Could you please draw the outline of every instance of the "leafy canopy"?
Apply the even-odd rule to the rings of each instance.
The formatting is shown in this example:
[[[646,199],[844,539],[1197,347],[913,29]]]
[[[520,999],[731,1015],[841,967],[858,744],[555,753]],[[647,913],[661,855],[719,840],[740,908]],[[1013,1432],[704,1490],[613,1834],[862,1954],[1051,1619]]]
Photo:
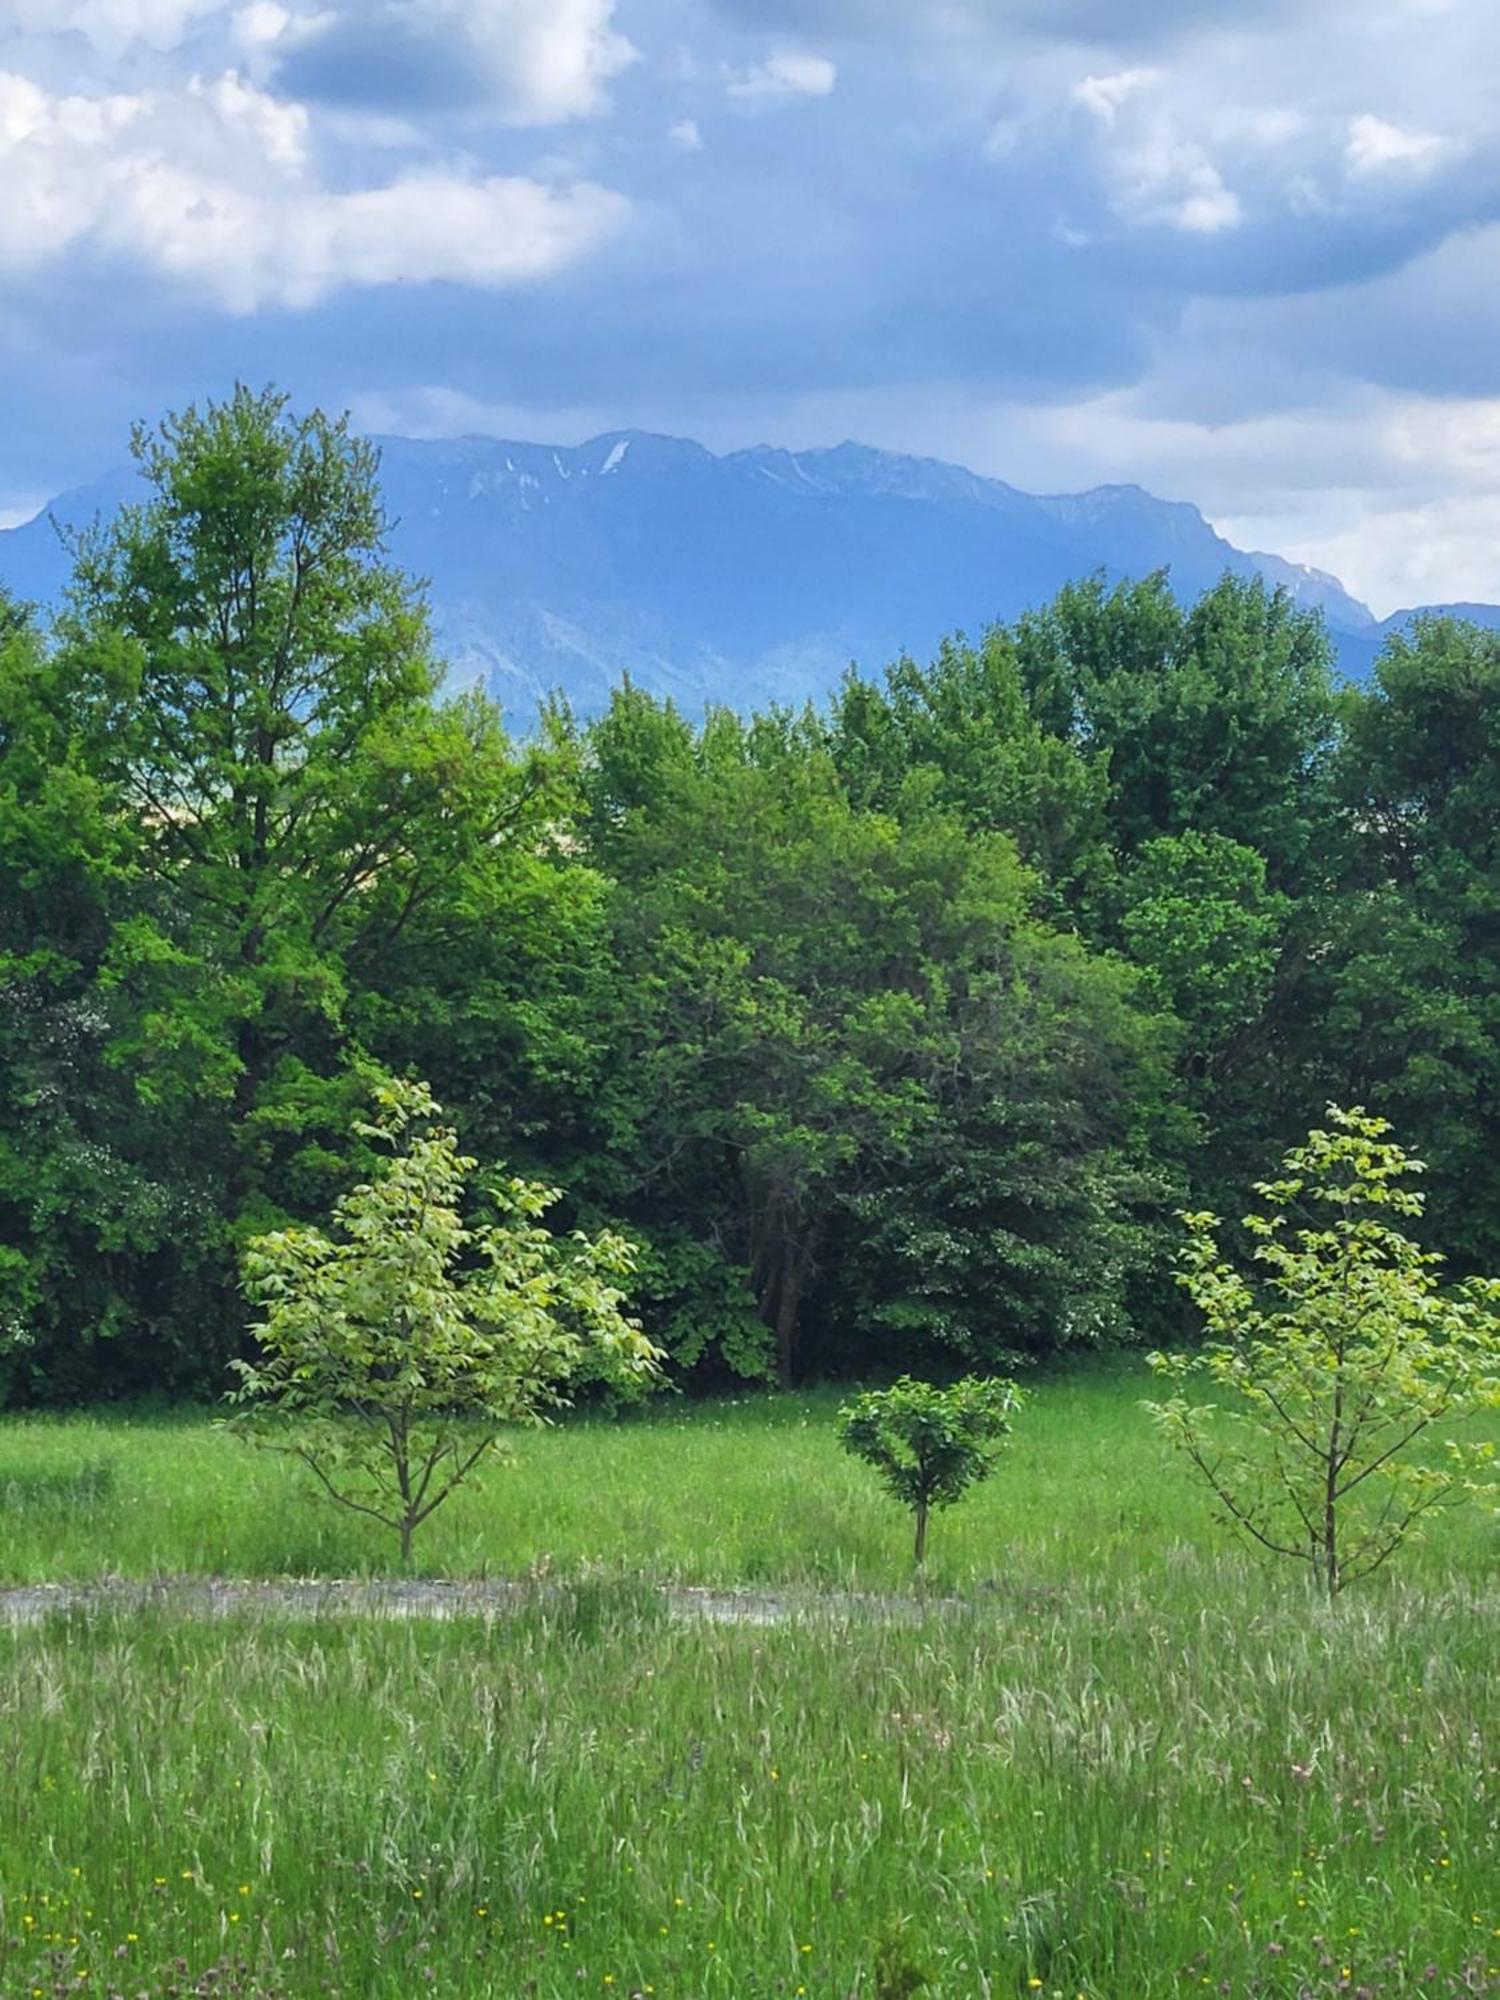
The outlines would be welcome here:
[[[903,1376],[888,1389],[865,1392],[840,1406],[836,1432],[843,1448],[875,1469],[888,1492],[916,1515],[916,1562],[923,1562],[929,1509],[951,1506],[992,1473],[1011,1429],[1010,1418],[1022,1401],[1022,1392],[1011,1379],[966,1377],[944,1388]]]
[[[235,1399],[265,1413],[247,1434],[302,1459],[332,1498],[397,1530],[408,1558],[412,1535],[494,1447],[503,1426],[540,1421],[567,1400],[568,1386],[586,1374],[632,1391],[646,1388],[655,1373],[656,1350],[624,1312],[622,1284],[634,1265],[633,1246],[614,1232],[556,1238],[540,1220],[559,1197],[554,1189],[517,1179],[490,1183],[495,1219],[467,1225],[460,1204],[478,1163],[459,1152],[455,1131],[433,1122],[440,1111],[426,1084],[391,1081],[375,1087],[377,1115],[355,1129],[390,1156],[383,1170],[339,1199],[332,1235],[311,1227],[283,1229],[252,1240],[244,1257],[245,1289],[264,1315],[255,1328],[261,1358],[233,1363],[242,1381]]]
[[[1423,1197],[1409,1182],[1423,1167],[1387,1138],[1388,1122],[1365,1112],[1329,1107],[1329,1125],[1286,1154],[1281,1177],[1256,1186],[1270,1210],[1245,1217],[1257,1271],[1242,1271],[1220,1249],[1218,1217],[1190,1213],[1178,1277],[1205,1320],[1208,1339],[1197,1355],[1153,1353],[1148,1359],[1174,1393],[1150,1407],[1168,1440],[1181,1451],[1214,1496],[1221,1516],[1263,1550],[1309,1563],[1330,1595],[1386,1562],[1433,1508],[1462,1500],[1487,1478],[1495,1447],[1447,1435],[1444,1455],[1415,1454],[1412,1447],[1481,1407],[1500,1407],[1500,1279],[1473,1277],[1450,1289],[1440,1280],[1441,1257],[1422,1251],[1398,1225],[1423,1213]],[[1229,1398],[1222,1404],[1197,1401],[1186,1392],[1196,1374]]]

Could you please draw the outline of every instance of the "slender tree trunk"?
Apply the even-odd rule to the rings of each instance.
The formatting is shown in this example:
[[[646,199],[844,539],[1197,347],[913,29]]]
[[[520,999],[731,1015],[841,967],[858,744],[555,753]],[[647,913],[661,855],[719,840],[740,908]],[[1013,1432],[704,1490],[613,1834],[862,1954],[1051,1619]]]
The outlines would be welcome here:
[[[784,1249],[775,1324],[777,1384],[782,1389],[791,1388],[793,1380],[802,1279],[802,1257],[795,1247]]]
[[[1337,1506],[1334,1488],[1334,1472],[1330,1471],[1325,1501],[1322,1542],[1319,1565],[1329,1600],[1336,1598],[1341,1587],[1341,1580],[1337,1526]]]
[[[1338,1482],[1342,1464],[1344,1389],[1342,1374],[1343,1352],[1338,1353],[1338,1370],[1335,1380],[1332,1424],[1328,1443],[1325,1482],[1321,1563],[1323,1578],[1330,1603],[1338,1595],[1341,1585],[1338,1539]]]
[[[401,1563],[403,1571],[409,1570],[411,1566],[413,1524],[409,1517],[404,1517],[400,1523]]]
[[[924,1567],[929,1514],[929,1504],[926,1500],[918,1501],[916,1512],[915,1545],[914,1558],[916,1567],[920,1569]]]
[[[236,1032],[236,1054],[239,1068],[234,1087],[231,1116],[231,1155],[228,1199],[232,1219],[238,1219],[255,1191],[256,1176],[250,1155],[250,1121],[261,1100],[272,1055],[258,1010],[240,1022]],[[244,972],[254,980],[263,960],[265,937],[259,924],[248,929],[242,940],[239,957]],[[263,997],[257,993],[252,1004],[259,1010]]]

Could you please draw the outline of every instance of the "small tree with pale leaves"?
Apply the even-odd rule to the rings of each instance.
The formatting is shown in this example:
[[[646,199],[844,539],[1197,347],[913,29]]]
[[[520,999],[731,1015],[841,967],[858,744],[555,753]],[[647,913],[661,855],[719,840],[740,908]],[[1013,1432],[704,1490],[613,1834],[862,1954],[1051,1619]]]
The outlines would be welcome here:
[[[1153,1353],[1149,1364],[1175,1391],[1148,1409],[1214,1496],[1220,1517],[1260,1549],[1307,1563],[1330,1597],[1383,1564],[1433,1512],[1493,1486],[1494,1445],[1447,1434],[1465,1416],[1500,1405],[1500,1280],[1476,1277],[1445,1286],[1439,1256],[1423,1252],[1397,1224],[1421,1216],[1424,1197],[1409,1184],[1423,1167],[1389,1139],[1387,1120],[1330,1106],[1328,1124],[1286,1155],[1280,1177],[1255,1188],[1270,1210],[1244,1218],[1257,1271],[1240,1270],[1220,1249],[1217,1216],[1190,1213],[1177,1276],[1206,1320],[1207,1342],[1195,1355]],[[1187,1393],[1194,1376],[1225,1393],[1225,1402],[1200,1401]]]
[[[632,1391],[651,1386],[658,1352],[625,1312],[622,1284],[634,1265],[633,1247],[617,1234],[555,1236],[542,1222],[558,1191],[518,1179],[491,1182],[492,1218],[468,1224],[461,1208],[478,1163],[462,1155],[426,1084],[391,1081],[375,1088],[376,1115],[354,1129],[390,1155],[382,1170],[338,1200],[332,1232],[292,1227],[252,1240],[244,1256],[244,1288],[260,1312],[257,1359],[238,1361],[241,1434],[301,1459],[330,1498],[397,1531],[406,1565],[414,1533],[497,1446],[505,1427],[539,1422],[567,1401],[568,1387],[585,1374]]]
[[[874,1467],[888,1491],[913,1513],[915,1524],[914,1562],[924,1565],[930,1510],[955,1504],[971,1487],[990,1476],[1011,1430],[1010,1418],[1022,1402],[1022,1393],[1011,1379],[966,1377],[944,1389],[906,1376],[885,1390],[865,1392],[841,1406],[837,1418],[837,1436],[844,1449]]]

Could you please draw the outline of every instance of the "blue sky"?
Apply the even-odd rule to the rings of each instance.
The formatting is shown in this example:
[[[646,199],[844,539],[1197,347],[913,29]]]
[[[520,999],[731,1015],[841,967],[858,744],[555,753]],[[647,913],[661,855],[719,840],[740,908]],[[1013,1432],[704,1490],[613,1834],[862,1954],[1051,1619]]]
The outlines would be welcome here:
[[[710,444],[866,442],[953,458],[1040,491],[1126,478],[1198,503],[1234,539],[1334,569],[1382,612],[1415,600],[1500,596],[1500,11],[1484,0],[0,0],[0,522],[118,458],[129,422],[246,377],[407,434],[480,431],[566,441],[625,424],[682,432]]]

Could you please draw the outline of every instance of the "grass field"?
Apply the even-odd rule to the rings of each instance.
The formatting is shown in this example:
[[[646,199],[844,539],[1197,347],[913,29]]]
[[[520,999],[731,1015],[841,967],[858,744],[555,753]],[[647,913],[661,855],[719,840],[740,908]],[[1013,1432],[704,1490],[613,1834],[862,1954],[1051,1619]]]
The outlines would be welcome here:
[[[435,1575],[607,1572],[689,1582],[905,1588],[910,1578],[910,1525],[879,1493],[872,1473],[838,1453],[831,1434],[836,1394],[697,1403],[664,1397],[642,1416],[580,1421],[515,1436],[512,1464],[491,1466],[418,1532],[417,1569]],[[386,1530],[326,1504],[299,1466],[226,1436],[202,1410],[174,1414],[0,1417],[0,1584],[117,1574],[359,1575],[393,1568],[396,1542]],[[996,1477],[933,1527],[929,1566],[934,1585],[968,1589],[1020,1581],[1129,1580],[1169,1551],[1224,1556],[1226,1543],[1185,1474],[1162,1454],[1140,1405],[1154,1385],[1141,1366],[1111,1364],[1030,1381],[1031,1398]],[[1495,1516],[1476,1512],[1449,1520],[1404,1560],[1407,1578],[1482,1580],[1494,1573],[1500,1542]]]
[[[274,1619],[195,1624],[156,1612],[68,1617],[0,1636],[0,1995],[377,1995],[851,1996],[1236,1996],[1500,1994],[1500,1698],[1495,1516],[1446,1519],[1407,1563],[1329,1612],[1293,1576],[1265,1572],[1223,1543],[1144,1425],[1135,1373],[1114,1369],[1040,1384],[1002,1473],[934,1531],[934,1581],[968,1600],[905,1620],[718,1627],[669,1619],[649,1579],[899,1588],[908,1574],[906,1525],[831,1445],[828,1399],[668,1408],[646,1420],[536,1435],[417,1543],[422,1568],[453,1573],[548,1571],[569,1581],[513,1616],[446,1623]],[[103,1573],[353,1571],[390,1562],[379,1532],[302,1500],[293,1471],[184,1418],[0,1422],[0,1561],[8,1581]]]

